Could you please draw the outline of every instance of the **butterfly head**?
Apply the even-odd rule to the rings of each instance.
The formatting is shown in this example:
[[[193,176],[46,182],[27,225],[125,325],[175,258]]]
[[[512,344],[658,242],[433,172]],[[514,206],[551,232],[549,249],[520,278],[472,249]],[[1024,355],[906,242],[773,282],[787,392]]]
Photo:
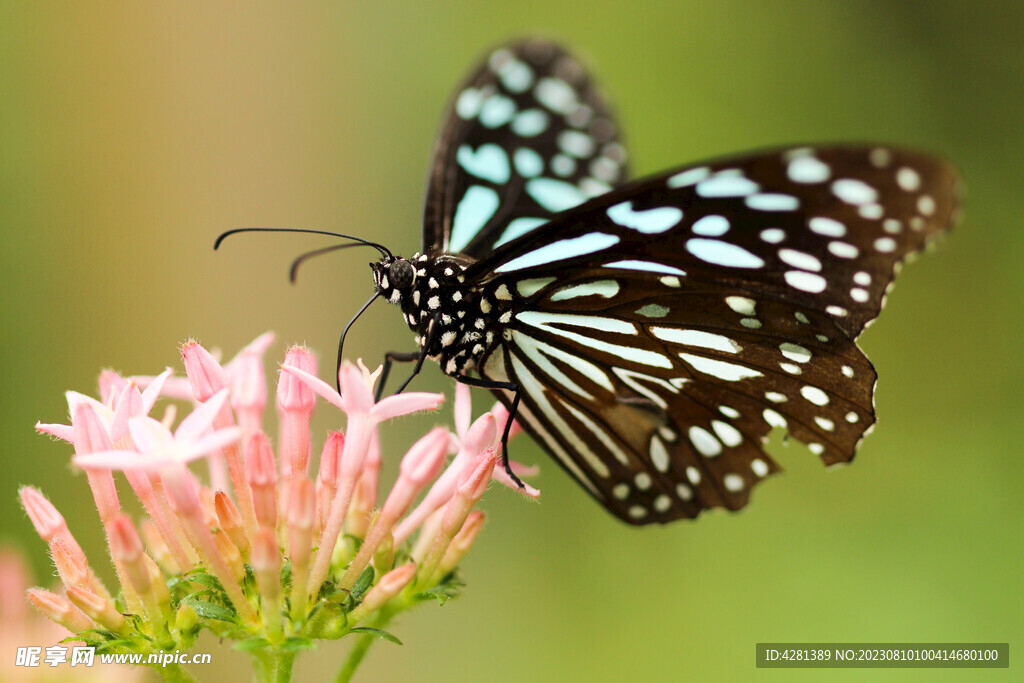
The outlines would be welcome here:
[[[399,257],[384,256],[380,261],[371,264],[376,291],[391,303],[399,303],[406,297],[415,284],[417,276],[416,268],[409,260]]]

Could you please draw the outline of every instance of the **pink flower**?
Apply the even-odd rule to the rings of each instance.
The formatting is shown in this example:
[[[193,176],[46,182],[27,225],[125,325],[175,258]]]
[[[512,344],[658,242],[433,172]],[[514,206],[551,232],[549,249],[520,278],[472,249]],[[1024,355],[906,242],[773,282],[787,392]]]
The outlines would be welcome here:
[[[48,543],[64,592],[30,591],[29,601],[47,617],[77,632],[88,644],[141,651],[188,649],[203,626],[226,638],[245,640],[265,673],[270,662],[295,656],[287,644],[296,639],[339,638],[363,622],[380,626],[389,617],[420,602],[453,571],[481,529],[484,515],[473,509],[493,476],[507,484],[512,482],[497,463],[502,422],[489,412],[471,423],[468,390],[457,389],[455,433],[438,426],[417,441],[402,459],[397,480],[386,495],[378,495],[382,462],[391,456],[377,428],[392,418],[439,407],[443,394],[411,392],[374,401],[373,389],[380,372],[344,362],[339,374],[341,394],[317,377],[314,356],[303,347],[292,347],[281,370],[276,398],[279,425],[276,456],[263,426],[267,392],[261,359],[273,336],[262,335],[225,366],[193,340],[181,348],[188,380],[173,378],[169,369],[154,377],[126,378],[107,370],[100,377],[100,400],[68,391],[71,425],[38,424],[36,429],[74,444],[73,462],[88,474],[120,587],[110,591],[102,584],[60,513],[33,487],[21,489],[22,504],[40,536]],[[345,433],[333,431],[325,439],[315,480],[310,476],[310,419],[317,395],[346,414]],[[148,516],[137,523],[120,507],[113,473],[124,474]],[[180,420],[170,407],[160,421],[150,416],[160,396],[190,399],[194,406]],[[191,470],[197,460],[208,462],[209,485]],[[448,595],[458,587],[448,582],[442,588]],[[456,453],[445,470],[445,456]]]

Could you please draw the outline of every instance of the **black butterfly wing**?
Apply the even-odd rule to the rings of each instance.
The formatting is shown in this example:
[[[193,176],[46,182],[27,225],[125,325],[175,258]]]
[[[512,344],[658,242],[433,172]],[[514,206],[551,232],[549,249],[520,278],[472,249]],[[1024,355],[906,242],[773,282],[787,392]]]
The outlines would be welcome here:
[[[581,65],[559,46],[542,40],[529,40],[502,47],[490,54],[459,89],[446,114],[431,161],[424,215],[424,252],[441,250],[480,258],[490,253],[494,247],[537,228],[559,211],[569,209],[620,184],[627,177],[626,155],[612,114]]]
[[[778,468],[760,447],[771,427],[784,427],[829,464],[851,460],[860,439],[873,423],[874,370],[853,340],[877,315],[900,262],[951,225],[956,208],[956,175],[947,165],[923,155],[882,146],[776,150],[679,169],[622,188],[562,214],[529,237],[512,242],[470,268],[467,277],[491,278],[486,289],[507,307],[505,338],[481,364],[480,375],[522,386],[521,419],[524,425],[593,496],[620,518],[637,525],[694,516],[706,507],[742,508],[753,485]]]

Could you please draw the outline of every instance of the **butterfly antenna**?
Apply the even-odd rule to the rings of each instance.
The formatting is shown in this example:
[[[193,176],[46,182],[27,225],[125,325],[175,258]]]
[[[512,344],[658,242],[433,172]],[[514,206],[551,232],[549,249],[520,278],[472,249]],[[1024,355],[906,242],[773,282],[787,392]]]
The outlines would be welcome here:
[[[377,249],[383,256],[394,259],[393,255],[387,248],[380,244],[351,235],[335,232],[311,229],[282,228],[250,227],[248,228],[238,228],[226,231],[219,235],[215,241],[214,250],[218,249],[220,245],[228,236],[240,233],[249,232],[280,232],[295,233],[318,234],[351,240],[360,244],[370,246]]]
[[[349,330],[355,322],[376,299],[381,295],[378,291],[366,302],[346,325],[341,335],[339,340],[337,358],[336,387],[339,393],[341,392],[340,383],[340,370],[342,362],[344,343]]]
[[[317,256],[334,251],[352,247],[367,246],[374,246],[370,245],[346,243],[342,244],[334,245],[309,251],[298,256],[292,263],[289,272],[289,281],[293,284],[296,282],[298,269],[302,263],[311,258]]]

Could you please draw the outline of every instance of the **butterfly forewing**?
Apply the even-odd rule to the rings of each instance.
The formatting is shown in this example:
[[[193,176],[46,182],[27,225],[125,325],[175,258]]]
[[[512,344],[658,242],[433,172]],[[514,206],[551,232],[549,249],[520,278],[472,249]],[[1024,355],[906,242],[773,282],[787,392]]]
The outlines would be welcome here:
[[[626,157],[612,113],[579,63],[558,46],[542,40],[515,43],[491,53],[458,91],[447,113],[432,157],[424,217],[424,251],[442,250],[479,258],[491,252],[494,247],[535,229],[556,213],[571,208],[622,183],[626,178]]]
[[[949,226],[956,204],[956,173],[933,158],[903,150],[877,147],[801,148],[768,151],[678,169],[630,184],[557,216],[540,233],[510,243],[472,267],[483,278],[488,272],[523,280],[557,272],[562,279],[586,266],[646,272],[653,284],[679,274],[712,287],[731,286],[827,312],[853,338],[878,314],[895,265]]]
[[[619,189],[556,217],[530,237],[509,244],[466,271],[511,294],[505,342],[481,366],[482,376],[513,381],[522,388],[523,423],[588,491],[623,520],[639,524],[694,516],[706,507],[742,508],[753,485],[779,468],[761,449],[761,441],[773,427],[784,427],[829,464],[851,460],[861,437],[873,423],[874,370],[853,339],[877,315],[899,262],[949,225],[955,204],[955,176],[942,164],[924,156],[886,147],[777,150],[680,169]]]

